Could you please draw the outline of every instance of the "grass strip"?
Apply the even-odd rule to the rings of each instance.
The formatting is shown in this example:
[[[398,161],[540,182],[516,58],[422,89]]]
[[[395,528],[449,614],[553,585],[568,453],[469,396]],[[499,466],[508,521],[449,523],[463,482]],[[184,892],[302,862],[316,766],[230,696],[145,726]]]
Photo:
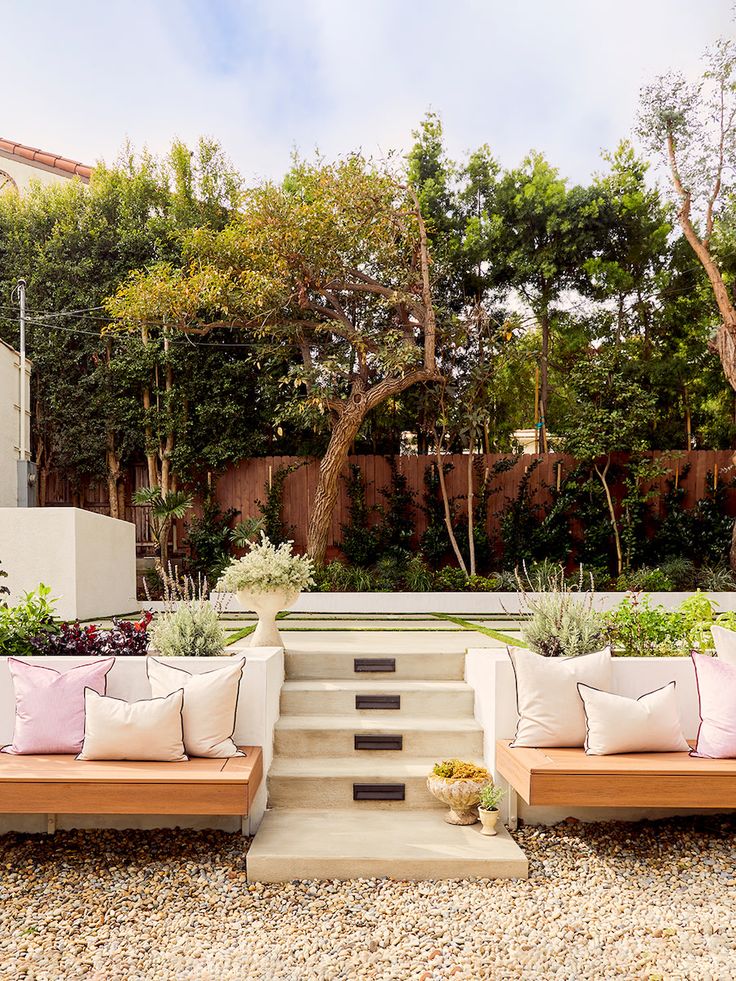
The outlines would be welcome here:
[[[436,613],[432,615],[439,619],[451,622],[456,624],[467,630],[478,632],[491,637],[503,643],[521,647],[528,648],[528,645],[518,638],[464,619],[453,615],[441,613]]]

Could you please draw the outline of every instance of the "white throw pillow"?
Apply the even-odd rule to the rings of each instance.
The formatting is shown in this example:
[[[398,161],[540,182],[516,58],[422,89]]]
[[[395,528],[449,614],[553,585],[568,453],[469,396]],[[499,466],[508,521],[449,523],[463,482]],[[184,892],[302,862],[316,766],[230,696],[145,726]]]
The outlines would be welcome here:
[[[585,750],[588,755],[606,755],[643,752],[686,752],[691,749],[683,734],[676,694],[676,683],[673,681],[663,687],[643,695],[637,699],[598,690],[581,683],[577,686],[583,703],[587,722],[587,732]]]
[[[717,657],[727,663],[736,664],[736,631],[725,628],[714,624],[711,628],[714,641]]]
[[[183,740],[182,714],[184,695],[182,688],[167,697],[129,702],[113,697],[102,696],[88,687],[85,691],[85,736],[79,760],[117,760],[171,762],[186,761]]]
[[[576,688],[579,682],[605,690],[611,688],[611,653],[609,647],[591,654],[567,658],[548,658],[523,648],[509,647],[508,652],[515,674],[519,720],[512,747],[574,747],[584,745],[586,730],[584,709]]]
[[[237,659],[223,667],[201,673],[194,674],[186,670],[149,657],[146,663],[153,696],[165,696],[180,689],[184,690],[183,724],[185,750],[190,756],[216,758],[227,758],[241,755],[232,739],[234,731],[239,689],[245,663],[245,658]]]

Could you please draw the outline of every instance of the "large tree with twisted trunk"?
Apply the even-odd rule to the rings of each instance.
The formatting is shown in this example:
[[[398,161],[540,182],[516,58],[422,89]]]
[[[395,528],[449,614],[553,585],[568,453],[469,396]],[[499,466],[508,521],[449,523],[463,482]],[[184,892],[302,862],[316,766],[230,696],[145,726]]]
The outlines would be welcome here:
[[[736,391],[736,309],[723,262],[719,254],[719,218],[732,204],[736,186],[736,43],[729,39],[721,39],[706,53],[706,69],[698,82],[689,82],[681,73],[671,72],[657,79],[643,90],[639,130],[651,149],[664,154],[677,199],[677,218],[685,238],[707,274],[718,310],[720,324],[710,347],[718,354],[727,381]],[[731,547],[730,565],[736,570],[736,522]]]
[[[351,447],[369,411],[415,384],[441,381],[436,358],[437,330],[432,295],[430,254],[426,230],[416,193],[386,168],[375,166],[357,154],[333,164],[296,162],[282,183],[263,183],[246,194],[243,206],[223,231],[199,230],[187,238],[185,266],[159,265],[135,272],[108,302],[113,329],[140,329],[141,323],[165,326],[166,330],[200,335],[229,328],[253,343],[254,357],[263,361],[289,351],[294,355],[289,371],[281,379],[285,409],[329,418],[329,442],[320,464],[318,484],[309,519],[308,551],[317,563],[324,562],[340,477]]]

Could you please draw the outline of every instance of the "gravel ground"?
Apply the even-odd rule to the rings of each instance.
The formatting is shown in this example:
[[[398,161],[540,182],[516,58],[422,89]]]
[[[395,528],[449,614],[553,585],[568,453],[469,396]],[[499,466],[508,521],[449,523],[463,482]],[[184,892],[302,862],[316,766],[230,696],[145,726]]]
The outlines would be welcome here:
[[[202,979],[206,981],[262,981],[314,979],[539,979],[731,979],[736,977],[736,818],[719,817],[627,825],[566,823],[552,828],[521,828],[517,838],[531,859],[528,882],[474,880],[414,883],[385,880],[248,885],[245,876],[246,841],[220,832],[60,832],[54,837],[11,835],[0,838],[0,979],[127,981],[135,979]]]

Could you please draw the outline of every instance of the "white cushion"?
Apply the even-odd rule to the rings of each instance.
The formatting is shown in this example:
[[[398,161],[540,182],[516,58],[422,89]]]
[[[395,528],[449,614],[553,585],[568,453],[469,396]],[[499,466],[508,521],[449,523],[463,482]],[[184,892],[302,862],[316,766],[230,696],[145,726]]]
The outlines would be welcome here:
[[[85,734],[82,749],[77,760],[118,760],[172,762],[186,761],[183,740],[182,714],[184,694],[182,688],[166,697],[128,702],[114,697],[102,696],[88,687],[85,691]]]
[[[586,731],[584,709],[576,687],[580,682],[605,690],[611,688],[611,653],[609,647],[591,654],[567,658],[549,658],[519,647],[509,647],[508,652],[515,674],[519,720],[512,746],[525,747],[575,747],[584,745]]]
[[[245,662],[244,658],[235,659],[224,667],[196,674],[149,656],[146,663],[153,696],[165,696],[180,689],[184,690],[183,726],[185,750],[190,756],[216,758],[227,758],[241,755],[232,739],[234,731],[239,689]]]
[[[578,690],[583,703],[587,722],[587,732],[585,750],[588,755],[607,755],[623,753],[652,752],[678,752],[689,751],[690,747],[683,734],[676,694],[676,683],[673,681],[663,687],[643,695],[636,699],[595,689],[584,684],[578,684]]]
[[[736,631],[725,628],[714,624],[711,628],[714,641],[717,657],[727,663],[736,664]]]

